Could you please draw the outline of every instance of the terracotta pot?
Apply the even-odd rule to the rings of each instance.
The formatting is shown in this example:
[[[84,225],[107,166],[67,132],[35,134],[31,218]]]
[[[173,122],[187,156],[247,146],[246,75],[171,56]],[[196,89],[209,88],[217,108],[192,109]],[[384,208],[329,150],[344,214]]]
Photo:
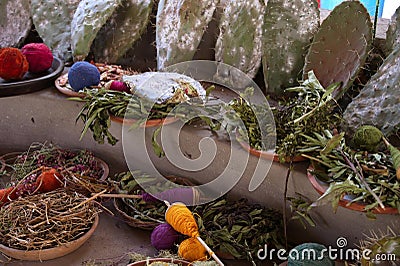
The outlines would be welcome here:
[[[170,124],[175,122],[179,119],[178,118],[172,117],[165,117],[167,118],[159,119],[154,119],[148,120],[144,123],[139,126],[141,127],[153,127]],[[131,125],[137,122],[137,120],[135,119],[125,119],[125,118],[112,115],[110,115],[111,120],[118,123],[124,123],[127,125]]]
[[[311,173],[314,168],[310,165],[307,170],[307,176],[310,182],[316,191],[321,195],[325,193],[329,186],[329,184],[324,182],[320,180],[314,175]],[[339,202],[339,206],[352,210],[356,211],[365,212],[365,210],[366,204],[354,202],[350,203],[351,199],[348,195],[345,195]],[[380,207],[377,207],[372,210],[372,213],[377,214],[399,214],[398,209],[390,207],[387,207],[384,209]]]
[[[91,236],[94,232],[98,225],[99,218],[100,217],[96,216],[95,220],[90,230],[80,237],[80,238],[53,248],[38,250],[30,250],[28,251],[11,248],[0,244],[0,252],[1,252],[10,257],[17,259],[29,261],[42,261],[49,260],[61,257],[70,253],[74,251],[84,244]]]
[[[251,154],[255,156],[269,160],[272,160],[276,162],[280,162],[278,154],[267,151],[258,150],[253,148],[246,142],[240,139],[238,134],[236,134],[236,138],[242,148],[249,152]],[[295,156],[292,160],[292,162],[300,162],[305,161],[308,159],[300,155],[299,156]],[[289,163],[290,161],[290,157],[286,157],[284,162]]]
[[[177,259],[169,258],[151,258],[153,259],[144,260],[132,263],[127,265],[128,266],[146,266],[154,262],[160,262],[175,263],[179,265],[186,266],[192,265],[191,264],[191,263],[187,261]]]

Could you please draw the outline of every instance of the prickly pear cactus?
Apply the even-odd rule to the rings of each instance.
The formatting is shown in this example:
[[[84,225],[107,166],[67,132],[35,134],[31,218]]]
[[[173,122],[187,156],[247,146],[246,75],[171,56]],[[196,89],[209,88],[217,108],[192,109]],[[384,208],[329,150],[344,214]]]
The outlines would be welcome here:
[[[259,0],[254,0],[238,1],[232,0],[226,2],[220,19],[219,26],[220,32],[216,43],[215,52],[216,61],[221,62],[236,67],[248,75],[253,78],[256,74],[261,62],[261,49],[262,27],[265,4]]]
[[[47,46],[52,50],[53,54],[66,61],[72,61],[71,46],[71,22],[75,11],[80,1],[81,0],[31,0],[32,20],[39,35]]]
[[[388,53],[390,53],[394,50],[395,46],[399,45],[400,43],[400,8],[399,6],[391,18],[391,20],[388,29],[386,33],[386,44]]]
[[[378,236],[377,233],[373,233],[372,236],[368,236],[365,240],[361,241],[361,250],[362,254],[366,254],[369,258],[362,256],[360,262],[362,266],[387,265],[397,265],[400,261],[400,235],[396,235],[393,231],[391,233],[384,236]],[[374,260],[374,258],[380,258],[383,260]],[[386,260],[389,264],[382,263]]]
[[[296,85],[298,80],[301,80],[301,75],[305,60],[304,58],[313,36],[318,29],[320,17],[318,6],[316,0],[295,0],[291,1],[285,0],[269,0],[265,10],[263,39],[262,44],[262,57],[264,77],[266,88],[266,92],[277,95],[283,94],[284,89]]]
[[[158,4],[158,9],[156,19],[156,37],[157,59],[157,66],[159,70],[176,63],[191,60],[195,53],[205,31],[214,14],[218,0],[160,0]]]
[[[343,115],[345,123],[343,126],[345,131],[350,134],[354,133],[357,128],[362,125],[373,125],[380,129],[387,136],[397,132],[396,131],[400,126],[400,70],[400,46],[397,46],[397,49],[390,54],[385,60],[375,75],[373,75],[357,97],[356,96],[346,109]]]
[[[336,99],[340,98],[351,85],[360,69],[365,63],[370,47],[372,40],[372,25],[369,14],[364,6],[358,1],[346,1],[338,5],[322,23],[319,30],[316,34],[306,57],[306,61],[303,71],[303,79],[309,71],[313,70],[321,84],[326,87],[333,83],[340,82],[341,86],[332,93]]]
[[[84,60],[89,53],[93,41],[101,28],[111,16],[115,10],[120,4],[122,0],[82,0],[79,4],[71,22],[71,45],[74,61]]]
[[[97,61],[112,63],[116,63],[117,60],[125,54],[128,49],[132,47],[133,43],[140,38],[141,35],[146,28],[149,22],[153,4],[153,0],[125,0],[117,9],[111,17],[98,33],[96,38],[93,43],[92,50]]]
[[[31,28],[32,24],[30,17],[30,7],[29,0],[0,0],[0,47],[16,47],[20,45],[27,36]]]

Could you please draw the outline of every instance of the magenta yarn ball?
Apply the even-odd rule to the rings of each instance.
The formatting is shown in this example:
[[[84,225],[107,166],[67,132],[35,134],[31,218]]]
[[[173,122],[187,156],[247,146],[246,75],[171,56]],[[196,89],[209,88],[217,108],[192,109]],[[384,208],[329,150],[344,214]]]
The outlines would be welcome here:
[[[21,50],[22,54],[24,54],[29,64],[29,72],[34,73],[40,73],[45,71],[49,69],[52,65],[53,59],[53,55],[49,47],[47,46],[43,43],[29,43],[22,47]]]
[[[151,234],[151,242],[152,246],[156,248],[158,250],[170,249],[174,247],[174,245],[178,239],[179,235],[168,223],[164,223],[159,225],[155,228],[154,229]]]
[[[129,87],[123,82],[121,81],[112,81],[110,85],[110,90],[112,90],[124,92],[130,93]]]

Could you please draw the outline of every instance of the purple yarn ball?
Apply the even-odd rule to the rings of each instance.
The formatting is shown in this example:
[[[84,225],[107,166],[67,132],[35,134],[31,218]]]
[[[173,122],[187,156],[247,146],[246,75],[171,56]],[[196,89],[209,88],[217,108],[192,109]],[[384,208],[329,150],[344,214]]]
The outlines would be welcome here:
[[[112,81],[110,85],[110,88],[108,89],[112,90],[124,92],[130,93],[129,87],[123,82],[121,81]]]
[[[171,249],[175,246],[174,245],[178,239],[179,235],[172,227],[172,226],[167,223],[164,223],[159,225],[155,228],[154,229],[151,234],[151,242],[152,246],[156,248],[158,250]]]
[[[79,91],[86,87],[95,86],[99,84],[100,82],[100,73],[96,66],[93,65],[88,62],[84,61],[80,61],[73,64],[71,68],[69,69],[68,74],[68,81],[74,91],[78,92]]]

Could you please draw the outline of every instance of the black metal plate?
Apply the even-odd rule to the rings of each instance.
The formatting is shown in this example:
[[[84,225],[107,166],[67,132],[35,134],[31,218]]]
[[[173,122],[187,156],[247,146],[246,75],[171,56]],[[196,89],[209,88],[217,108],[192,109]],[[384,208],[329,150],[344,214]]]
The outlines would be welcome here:
[[[16,81],[6,81],[0,77],[0,97],[4,97],[11,96],[28,93],[54,86],[54,82],[57,77],[60,76],[64,68],[64,62],[58,58],[54,57],[52,65],[50,69],[43,73],[38,74],[34,74],[27,72],[22,80]]]

